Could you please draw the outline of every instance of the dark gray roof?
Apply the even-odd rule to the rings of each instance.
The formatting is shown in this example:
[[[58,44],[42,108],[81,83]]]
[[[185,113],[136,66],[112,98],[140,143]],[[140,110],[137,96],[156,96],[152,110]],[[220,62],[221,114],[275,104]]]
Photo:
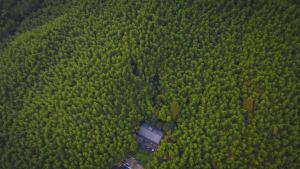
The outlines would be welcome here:
[[[163,136],[163,132],[160,130],[154,127],[144,123],[141,127],[138,133],[139,135],[144,137],[148,139],[157,144],[159,144],[159,143]]]

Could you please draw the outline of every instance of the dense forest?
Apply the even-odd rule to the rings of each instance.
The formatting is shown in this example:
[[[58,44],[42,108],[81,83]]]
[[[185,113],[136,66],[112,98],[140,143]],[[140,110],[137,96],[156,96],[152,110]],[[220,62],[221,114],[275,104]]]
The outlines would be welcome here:
[[[208,169],[237,168],[300,169],[300,34],[300,3],[295,0],[166,0],[145,0],[141,1],[119,0],[66,0],[62,1],[28,0],[0,0],[0,169],[86,168],[109,169],[129,154],[135,154],[139,151],[135,134],[143,121],[152,124],[163,130],[165,135],[158,148],[144,164],[145,169]]]

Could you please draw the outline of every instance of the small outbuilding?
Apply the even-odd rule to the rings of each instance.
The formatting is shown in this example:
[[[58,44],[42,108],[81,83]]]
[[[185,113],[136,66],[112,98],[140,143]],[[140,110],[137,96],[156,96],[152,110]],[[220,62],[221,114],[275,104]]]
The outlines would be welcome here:
[[[159,143],[163,136],[163,132],[157,128],[156,127],[143,123],[138,133],[137,134],[139,146],[144,150],[149,152],[153,152],[156,150]]]
[[[128,156],[130,157],[128,157],[118,164],[112,167],[111,169],[144,169],[144,167],[140,164],[138,162],[134,157]]]

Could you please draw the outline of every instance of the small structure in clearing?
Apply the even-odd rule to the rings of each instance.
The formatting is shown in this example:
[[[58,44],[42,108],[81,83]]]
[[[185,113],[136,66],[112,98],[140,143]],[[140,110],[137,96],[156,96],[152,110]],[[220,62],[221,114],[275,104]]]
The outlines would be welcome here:
[[[159,143],[163,136],[163,132],[157,128],[144,123],[141,127],[137,134],[137,140],[139,145],[141,149],[147,152],[153,152],[156,150]],[[112,169],[144,169],[142,165],[138,163],[138,162],[135,158],[130,155],[128,157],[122,160],[123,161],[113,166]]]
[[[138,142],[141,148],[144,150],[148,152],[153,152],[156,150],[159,143],[163,136],[163,132],[157,128],[144,123],[141,127],[137,135]]]
[[[129,158],[123,160],[120,164],[113,166],[112,169],[144,169],[144,167],[138,163],[138,162],[135,158],[131,157],[127,157]]]

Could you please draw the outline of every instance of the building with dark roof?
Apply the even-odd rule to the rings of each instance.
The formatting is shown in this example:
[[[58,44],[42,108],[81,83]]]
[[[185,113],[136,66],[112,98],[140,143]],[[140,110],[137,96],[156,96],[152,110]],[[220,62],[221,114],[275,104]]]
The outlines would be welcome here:
[[[157,128],[144,123],[141,127],[137,135],[138,139],[138,142],[140,146],[143,150],[145,150],[149,152],[154,152],[156,149],[159,143],[163,136],[163,132]]]

